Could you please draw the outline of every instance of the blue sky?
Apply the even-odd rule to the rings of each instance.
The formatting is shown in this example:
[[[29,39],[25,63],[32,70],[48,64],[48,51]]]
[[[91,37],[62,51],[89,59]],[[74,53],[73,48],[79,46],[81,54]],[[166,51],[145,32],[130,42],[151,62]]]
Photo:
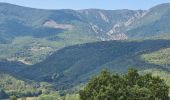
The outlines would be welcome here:
[[[106,9],[110,10],[119,9],[148,9],[156,5],[163,3],[170,3],[170,0],[0,0],[0,2],[5,2],[20,5],[28,7],[36,8],[49,9],[86,9],[91,8]]]

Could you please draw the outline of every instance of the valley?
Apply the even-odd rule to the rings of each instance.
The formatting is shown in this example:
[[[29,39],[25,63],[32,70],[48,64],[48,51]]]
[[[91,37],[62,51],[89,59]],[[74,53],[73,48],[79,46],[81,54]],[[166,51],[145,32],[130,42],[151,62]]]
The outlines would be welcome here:
[[[15,95],[23,100],[26,96],[30,99],[45,100],[42,98],[53,98],[50,100],[79,100],[79,91],[85,86],[92,76],[98,75],[104,68],[112,72],[121,75],[125,74],[130,67],[139,70],[140,75],[151,73],[155,76],[160,76],[161,79],[164,79],[166,84],[170,86],[170,40],[170,4],[168,3],[158,5],[147,10],[127,10],[129,9],[115,10],[89,9],[79,10],[64,9],[58,10],[50,10],[30,8],[6,3],[0,3],[0,95],[0,99],[8,98],[10,96]],[[5,98],[1,98],[1,94]]]

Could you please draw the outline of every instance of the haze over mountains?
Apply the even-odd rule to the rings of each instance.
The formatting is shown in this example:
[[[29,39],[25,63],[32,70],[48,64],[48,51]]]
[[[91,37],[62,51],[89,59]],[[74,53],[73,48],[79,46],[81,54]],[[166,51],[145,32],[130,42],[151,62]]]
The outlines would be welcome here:
[[[47,10],[28,8],[4,3],[0,3],[0,58],[2,59],[0,62],[0,72],[11,74],[23,80],[32,80],[38,82],[47,82],[52,83],[57,90],[63,88],[69,88],[86,82],[91,75],[98,73],[101,69],[106,68],[116,72],[124,73],[129,67],[133,67],[144,70],[149,69],[156,69],[169,72],[169,57],[161,55],[170,55],[170,19],[170,4],[162,4],[154,7],[148,10],[103,10],[97,9],[75,10],[63,9],[65,10]]]

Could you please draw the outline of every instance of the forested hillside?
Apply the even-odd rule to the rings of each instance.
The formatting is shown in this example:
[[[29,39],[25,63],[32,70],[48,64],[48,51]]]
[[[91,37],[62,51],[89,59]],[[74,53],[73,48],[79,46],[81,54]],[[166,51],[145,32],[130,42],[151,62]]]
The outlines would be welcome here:
[[[92,75],[99,72],[102,69],[106,68],[117,73],[122,73],[126,72],[129,67],[134,67],[141,70],[152,69],[152,68],[164,70],[170,72],[169,65],[168,66],[169,61],[163,59],[167,59],[166,56],[162,56],[162,55],[166,55],[170,53],[170,52],[159,52],[164,50],[166,51],[169,47],[170,49],[170,41],[168,40],[146,40],[142,41],[115,41],[101,42],[78,45],[67,47],[58,51],[47,58],[47,59],[42,62],[29,67],[21,71],[21,76],[38,81],[54,82],[56,85],[56,87],[61,89],[61,87],[68,88],[73,86],[76,84],[84,83]],[[159,61],[165,63],[163,64],[159,63],[156,59],[160,59]],[[155,52],[158,56],[154,57]],[[164,62],[162,61],[160,60],[164,60]]]

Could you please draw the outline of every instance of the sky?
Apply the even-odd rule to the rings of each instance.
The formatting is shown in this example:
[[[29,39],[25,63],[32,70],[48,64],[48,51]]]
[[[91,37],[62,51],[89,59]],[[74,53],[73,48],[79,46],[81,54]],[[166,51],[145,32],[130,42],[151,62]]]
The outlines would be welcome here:
[[[50,9],[77,9],[75,10],[84,9],[94,8],[101,9],[111,10],[120,9],[127,9],[136,10],[140,9],[145,10],[150,8],[156,5],[164,3],[170,3],[170,0],[0,0],[0,2],[12,3],[13,4],[29,7],[33,8]]]

